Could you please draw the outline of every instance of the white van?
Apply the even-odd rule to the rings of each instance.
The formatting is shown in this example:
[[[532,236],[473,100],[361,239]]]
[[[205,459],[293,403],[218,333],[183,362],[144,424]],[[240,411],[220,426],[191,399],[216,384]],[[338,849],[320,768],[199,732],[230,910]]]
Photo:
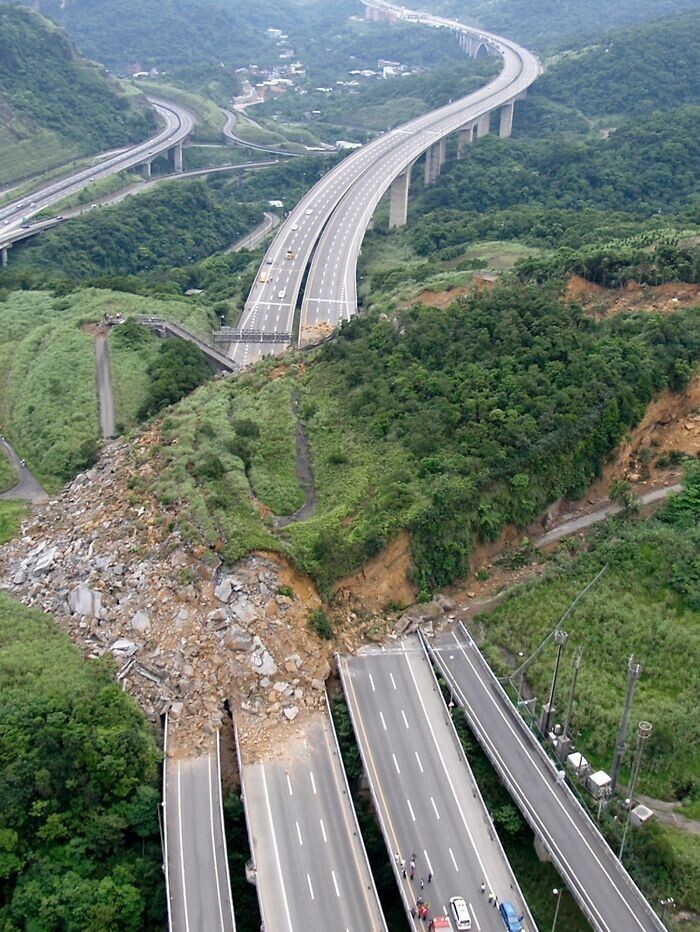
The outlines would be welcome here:
[[[278,299],[284,299],[286,296],[286,289],[283,289],[278,292]]]
[[[452,914],[454,918],[456,929],[461,932],[465,932],[472,929],[472,923],[469,911],[466,902],[462,896],[455,896],[450,899],[450,906]]]

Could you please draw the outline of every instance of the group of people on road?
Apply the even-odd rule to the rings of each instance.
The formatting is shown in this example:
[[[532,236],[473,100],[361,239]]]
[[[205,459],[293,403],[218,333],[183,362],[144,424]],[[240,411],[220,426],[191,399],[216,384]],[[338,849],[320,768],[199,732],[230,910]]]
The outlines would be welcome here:
[[[415,851],[411,854],[408,864],[398,851],[395,854],[395,862],[397,867],[401,872],[403,879],[408,879],[415,884],[416,881],[416,855]],[[422,894],[417,897],[415,905],[411,907],[411,914],[413,918],[417,917],[424,921],[428,920],[430,905],[424,898]],[[418,882],[421,891],[425,888],[426,883],[431,884],[433,875],[430,869],[425,876],[421,876]]]

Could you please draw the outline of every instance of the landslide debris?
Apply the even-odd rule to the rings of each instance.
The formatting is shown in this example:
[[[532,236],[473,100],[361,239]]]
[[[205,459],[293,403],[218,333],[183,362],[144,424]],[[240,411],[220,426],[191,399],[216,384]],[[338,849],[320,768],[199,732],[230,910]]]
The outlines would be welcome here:
[[[23,525],[19,537],[0,550],[0,586],[15,598],[52,614],[88,658],[110,658],[118,679],[153,721],[168,711],[171,738],[177,753],[191,754],[208,749],[225,713],[226,700],[262,753],[267,737],[325,707],[324,684],[335,643],[320,640],[308,627],[309,612],[321,604],[313,584],[275,554],[252,554],[228,568],[212,550],[190,547],[177,529],[177,507],[165,510],[146,489],[152,468],[138,445],[156,441],[147,435],[135,444],[121,439],[106,446],[96,467],[76,477],[63,492]],[[352,639],[342,638],[343,650],[352,647]]]

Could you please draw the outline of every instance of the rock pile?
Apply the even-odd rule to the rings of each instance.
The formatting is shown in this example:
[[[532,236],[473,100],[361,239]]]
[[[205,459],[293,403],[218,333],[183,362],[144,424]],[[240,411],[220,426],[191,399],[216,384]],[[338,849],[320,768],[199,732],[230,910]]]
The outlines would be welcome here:
[[[307,629],[308,612],[321,603],[308,580],[293,571],[281,558],[271,554],[250,555],[228,570],[209,549],[192,550],[182,539],[172,510],[165,514],[154,497],[130,489],[130,479],[150,468],[138,464],[135,447],[121,439],[109,445],[97,466],[77,478],[22,529],[21,536],[0,550],[0,586],[23,603],[50,612],[90,659],[107,655],[114,659],[116,676],[153,721],[168,710],[178,751],[196,752],[221,723],[225,701],[242,716],[248,730],[263,736],[262,722],[281,728],[324,705],[324,679],[328,676],[330,645],[321,642]]]

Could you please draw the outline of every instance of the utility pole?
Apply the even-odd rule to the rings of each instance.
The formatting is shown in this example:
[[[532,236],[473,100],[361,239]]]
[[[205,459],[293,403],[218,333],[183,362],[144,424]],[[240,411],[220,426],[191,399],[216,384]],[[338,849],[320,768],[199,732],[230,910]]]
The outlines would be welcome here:
[[[634,794],[637,780],[641,764],[644,748],[652,730],[652,726],[650,722],[643,721],[639,723],[636,749],[629,790],[629,795],[627,815],[618,858],[622,860],[634,799]]]
[[[555,696],[562,653],[568,639],[568,634],[559,627],[554,632],[554,638],[555,642],[558,646],[557,654],[548,702],[543,707],[541,715],[541,730],[545,736],[548,734],[554,712],[554,700]]]
[[[579,645],[572,663],[572,677],[568,699],[566,715],[563,727],[562,735],[558,738],[556,747],[559,760],[564,761],[571,751],[572,743],[568,735],[573,710],[578,673],[581,665],[582,659],[583,647]]]
[[[633,698],[636,684],[640,677],[643,669],[643,665],[634,661],[634,655],[631,655],[628,662],[628,682],[624,708],[620,724],[612,767],[611,778],[611,794],[615,794],[625,748],[626,739],[632,707]]]

